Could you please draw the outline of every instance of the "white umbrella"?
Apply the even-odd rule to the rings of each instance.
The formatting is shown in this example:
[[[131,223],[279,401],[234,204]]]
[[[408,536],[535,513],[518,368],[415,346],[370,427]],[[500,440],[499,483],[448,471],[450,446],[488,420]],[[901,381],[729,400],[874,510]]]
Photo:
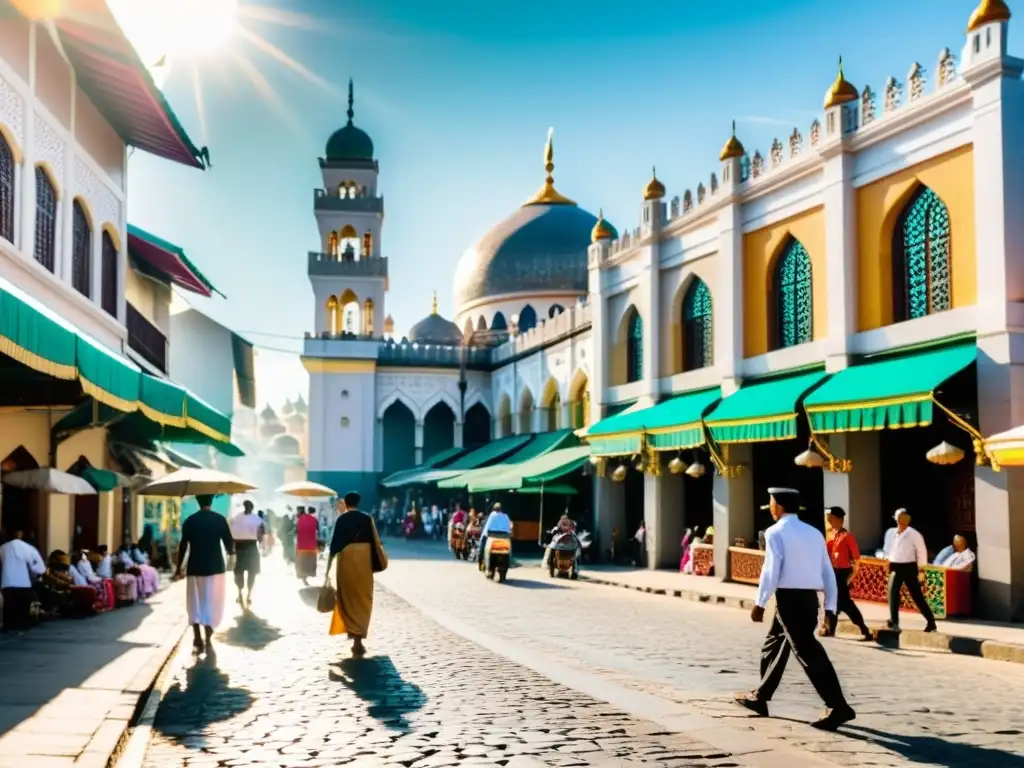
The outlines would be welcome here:
[[[234,475],[210,469],[184,468],[166,475],[138,490],[141,495],[157,496],[182,497],[209,494],[232,494],[243,493],[254,490],[256,486]]]
[[[283,485],[276,489],[276,493],[301,497],[332,497],[337,495],[334,490],[326,486],[310,481],[300,481]]]
[[[72,495],[96,495],[96,489],[84,479],[75,475],[52,468],[42,468],[29,470],[21,470],[3,474],[2,483],[15,487],[38,490],[53,493]]]

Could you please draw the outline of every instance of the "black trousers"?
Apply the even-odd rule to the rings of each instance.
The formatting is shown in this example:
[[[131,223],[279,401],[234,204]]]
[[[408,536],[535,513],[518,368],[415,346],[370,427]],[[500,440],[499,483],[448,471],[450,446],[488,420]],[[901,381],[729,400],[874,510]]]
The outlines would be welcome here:
[[[914,603],[928,624],[932,624],[935,620],[934,615],[924,596],[919,579],[919,568],[917,562],[905,563],[897,563],[889,562],[888,597],[890,613],[890,622],[894,625],[899,625],[900,594],[902,585],[906,585]]]
[[[34,592],[32,588],[12,588],[2,589],[3,605],[3,630],[8,631],[24,630],[31,626],[31,608]]]
[[[828,708],[846,707],[846,702],[836,673],[823,647],[815,636],[818,616],[818,596],[815,590],[778,589],[776,593],[776,612],[768,634],[763,644],[760,663],[761,681],[756,691],[759,698],[770,702],[781,681],[791,650],[804,669],[816,691]]]
[[[834,571],[837,584],[838,596],[836,617],[841,613],[845,613],[855,625],[863,629],[867,627],[861,613],[851,597],[848,581],[852,573],[852,568],[847,568],[843,569],[835,568]]]

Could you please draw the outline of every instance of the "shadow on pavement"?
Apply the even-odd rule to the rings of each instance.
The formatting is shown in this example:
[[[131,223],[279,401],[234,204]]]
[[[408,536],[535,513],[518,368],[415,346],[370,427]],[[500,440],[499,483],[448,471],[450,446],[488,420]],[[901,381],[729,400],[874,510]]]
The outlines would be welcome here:
[[[281,638],[282,634],[278,628],[268,623],[266,619],[256,615],[249,610],[245,610],[242,614],[236,617],[234,625],[223,633],[222,642],[227,645],[246,648],[253,650],[262,650],[272,643]]]
[[[367,714],[391,729],[405,732],[411,729],[406,719],[407,715],[422,708],[428,699],[419,687],[403,679],[389,656],[374,656],[359,659],[355,658],[345,659],[329,670],[329,680],[346,686],[367,703]]]
[[[516,580],[508,580],[504,585],[520,589],[535,590],[560,590],[569,589],[565,585],[553,582],[545,582],[525,580]]]
[[[912,761],[949,768],[974,768],[974,766],[985,766],[993,768],[1008,768],[1024,766],[1024,757],[1007,752],[1003,750],[955,742],[932,736],[920,736],[898,735],[854,724],[843,728],[840,732],[850,738],[878,744]]]
[[[187,669],[184,688],[177,682],[164,695],[154,723],[154,730],[180,742],[187,736],[203,730],[210,724],[227,720],[247,710],[253,704],[253,698],[247,690],[240,688],[230,688],[228,675],[218,669],[215,657],[208,656]]]

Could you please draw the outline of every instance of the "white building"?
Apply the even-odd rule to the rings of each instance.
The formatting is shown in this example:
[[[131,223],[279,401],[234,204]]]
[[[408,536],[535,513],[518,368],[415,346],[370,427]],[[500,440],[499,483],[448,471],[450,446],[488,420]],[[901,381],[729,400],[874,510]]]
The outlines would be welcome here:
[[[1024,393],[1020,389],[1024,230],[1012,212],[1024,205],[1023,61],[1006,53],[1011,12],[1002,0],[984,0],[970,17],[959,58],[938,44],[933,80],[914,62],[903,84],[893,77],[878,91],[854,88],[840,69],[827,91],[820,119],[750,156],[733,131],[712,174],[668,203],[662,182],[653,177],[638,200],[638,226],[619,235],[554,191],[550,142],[542,191],[468,250],[456,273],[456,322],[430,315],[397,344],[380,336],[388,264],[380,255],[379,229],[363,258],[338,256],[332,231],[370,208],[382,217],[381,199],[338,194],[338,180],[366,171],[357,183],[375,191],[377,168],[368,136],[350,124],[332,137],[323,165],[326,188],[315,199],[326,253],[309,256],[316,303],[315,333],[306,340],[304,361],[310,374],[310,475],[343,491],[354,486],[373,499],[376,479],[470,438],[473,408],[486,415],[471,441],[591,423],[587,438],[595,455],[594,512],[601,552],[625,543],[644,519],[651,567],[676,564],[685,527],[715,527],[714,563],[717,576],[750,581],[760,569],[757,534],[771,523],[759,509],[769,485],[797,486],[809,510],[841,505],[864,550],[873,550],[896,507],[909,507],[934,552],[963,532],[977,549],[982,613],[1019,620],[1024,610],[1024,481],[1019,470],[993,467],[981,437],[1024,423]],[[337,324],[338,307],[367,296],[362,327]],[[929,571],[928,595],[941,602],[951,599],[938,570]],[[677,471],[696,464],[692,478]]]

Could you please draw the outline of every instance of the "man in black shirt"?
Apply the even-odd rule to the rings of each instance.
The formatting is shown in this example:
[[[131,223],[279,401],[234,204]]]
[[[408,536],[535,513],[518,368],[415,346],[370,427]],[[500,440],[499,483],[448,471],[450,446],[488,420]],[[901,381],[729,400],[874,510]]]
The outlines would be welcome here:
[[[204,643],[200,631],[200,626],[204,627],[206,647],[209,646],[214,629],[223,619],[226,591],[226,577],[225,552],[229,555],[234,554],[234,543],[228,522],[223,516],[212,510],[213,495],[196,495],[200,509],[189,517],[182,526],[182,537],[178,552],[176,580],[187,574],[187,609],[189,621],[193,628],[195,653],[204,652]],[[184,567],[187,559],[187,573]]]

